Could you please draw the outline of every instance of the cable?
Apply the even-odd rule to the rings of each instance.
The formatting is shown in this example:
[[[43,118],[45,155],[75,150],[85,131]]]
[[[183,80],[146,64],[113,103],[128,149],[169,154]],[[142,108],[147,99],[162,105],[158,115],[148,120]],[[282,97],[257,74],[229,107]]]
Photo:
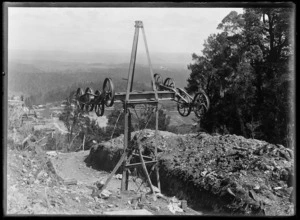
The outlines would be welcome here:
[[[111,137],[111,141],[112,141],[114,132],[115,132],[115,129],[120,117],[120,116],[123,112],[123,110],[121,110],[119,114],[115,124],[114,127]]]

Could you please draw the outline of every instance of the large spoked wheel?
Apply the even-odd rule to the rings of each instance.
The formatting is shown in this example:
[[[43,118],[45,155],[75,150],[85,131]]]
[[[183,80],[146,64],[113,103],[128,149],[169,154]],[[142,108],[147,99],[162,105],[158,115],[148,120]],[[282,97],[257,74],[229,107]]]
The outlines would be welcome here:
[[[81,103],[82,96],[83,94],[83,90],[80,88],[78,88],[76,92],[76,102],[77,108],[81,109],[82,111],[84,108],[84,104]]]
[[[114,103],[114,99],[115,93],[114,86],[111,79],[110,78],[106,78],[103,85],[104,102],[107,107],[111,107]]]
[[[209,99],[205,92],[203,91],[201,91],[197,93],[196,94],[193,101],[193,110],[195,114],[198,118],[200,118],[208,111],[210,104]]]
[[[104,103],[100,102],[101,103],[95,104],[94,110],[97,116],[99,117],[104,115]]]
[[[85,103],[86,101],[85,107],[85,111],[91,111],[92,109],[92,105],[90,103],[94,98],[93,94],[94,94],[92,89],[88,87],[87,89],[86,87],[85,94]]]
[[[172,88],[175,88],[175,83],[173,79],[174,78],[167,78],[164,82],[164,86]]]
[[[155,84],[157,91],[160,91],[161,88],[160,85],[163,85],[163,79],[161,75],[157,73],[154,74]]]
[[[187,92],[180,88],[177,89],[177,90],[180,96],[178,96],[177,107],[178,112],[180,115],[185,117],[189,115],[191,111],[191,101],[192,101],[190,97]]]

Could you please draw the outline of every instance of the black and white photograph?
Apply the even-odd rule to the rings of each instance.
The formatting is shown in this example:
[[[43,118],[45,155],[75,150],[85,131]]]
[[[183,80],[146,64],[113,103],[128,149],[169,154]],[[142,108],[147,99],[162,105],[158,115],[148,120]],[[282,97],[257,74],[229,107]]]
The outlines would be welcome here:
[[[252,216],[296,216],[296,125],[295,94],[296,4],[291,2],[258,3],[142,2],[65,2],[3,2],[2,7],[3,18],[2,27],[2,49],[3,157],[3,207],[5,216],[186,216],[233,216],[247,217]]]

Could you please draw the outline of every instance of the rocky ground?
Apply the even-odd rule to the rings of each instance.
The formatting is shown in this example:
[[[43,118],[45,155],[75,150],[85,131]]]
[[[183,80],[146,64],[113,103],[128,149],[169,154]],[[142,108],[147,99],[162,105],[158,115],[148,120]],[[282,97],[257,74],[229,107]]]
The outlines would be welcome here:
[[[270,144],[266,142],[234,135],[218,135],[212,136],[204,133],[196,134],[178,135],[168,132],[161,132],[158,138],[159,160],[162,192],[168,195],[176,195],[178,199],[183,199],[187,200],[190,206],[197,210],[204,210],[212,214],[260,215],[277,216],[294,215],[294,177],[294,158],[293,151],[282,146]],[[91,149],[90,154],[86,161],[96,169],[111,170],[117,162],[122,152],[123,140],[123,136],[105,143],[97,144]],[[148,130],[143,131],[142,139],[145,155],[151,155],[155,146],[154,131]]]
[[[96,144],[88,151],[66,153],[42,150],[46,139],[38,141],[31,137],[32,129],[29,124],[20,125],[19,120],[22,111],[13,106],[10,110],[9,128],[7,142],[4,173],[7,178],[4,182],[5,192],[4,196],[6,200],[5,213],[9,215],[31,215],[35,214],[66,215],[110,215],[114,214],[131,215],[139,214],[148,215],[243,215],[290,216],[295,213],[294,205],[295,201],[294,160],[294,152],[280,145],[270,144],[266,142],[234,135],[211,135],[203,133],[178,135],[168,132],[159,131],[157,141],[161,194],[156,201],[147,193],[151,190],[143,183],[143,175],[131,175],[129,179],[129,191],[120,193],[121,179],[120,171],[116,173],[105,190],[99,195],[95,193],[97,189],[107,178],[115,166],[123,152],[123,135],[107,142]],[[146,130],[132,133],[141,140],[144,155],[152,156],[156,145],[153,130]],[[58,122],[53,122],[53,128],[59,131],[64,130]],[[156,179],[152,175],[152,182],[157,186]],[[187,207],[182,206],[183,200],[187,200]]]
[[[180,201],[174,197],[158,198],[155,202],[152,196],[145,194],[151,190],[143,184],[138,191],[137,189],[142,182],[140,178],[130,178],[129,191],[120,193],[121,180],[120,175],[115,175],[107,188],[102,194],[98,196],[93,193],[98,183],[108,177],[109,172],[96,170],[86,165],[85,160],[89,153],[88,151],[75,152],[71,153],[58,153],[54,151],[45,152],[38,145],[22,151],[8,149],[7,156],[7,203],[6,210],[8,215],[89,215],[111,215],[115,214],[128,215],[200,215],[203,213],[194,211],[188,207],[183,211],[180,207]]]

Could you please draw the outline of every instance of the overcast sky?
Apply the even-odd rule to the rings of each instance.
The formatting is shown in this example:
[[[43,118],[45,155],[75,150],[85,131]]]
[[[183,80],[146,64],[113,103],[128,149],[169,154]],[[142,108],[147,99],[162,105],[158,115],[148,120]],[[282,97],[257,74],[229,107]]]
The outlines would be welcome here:
[[[134,32],[134,21],[139,20],[143,21],[150,53],[154,52],[188,53],[190,54],[194,52],[199,53],[203,48],[204,41],[210,34],[218,32],[217,26],[228,13],[234,10],[242,14],[242,8],[16,8],[10,7],[8,10],[8,49],[21,50],[57,50],[75,52],[93,52],[110,51],[131,52]],[[143,40],[141,34],[139,39]]]

